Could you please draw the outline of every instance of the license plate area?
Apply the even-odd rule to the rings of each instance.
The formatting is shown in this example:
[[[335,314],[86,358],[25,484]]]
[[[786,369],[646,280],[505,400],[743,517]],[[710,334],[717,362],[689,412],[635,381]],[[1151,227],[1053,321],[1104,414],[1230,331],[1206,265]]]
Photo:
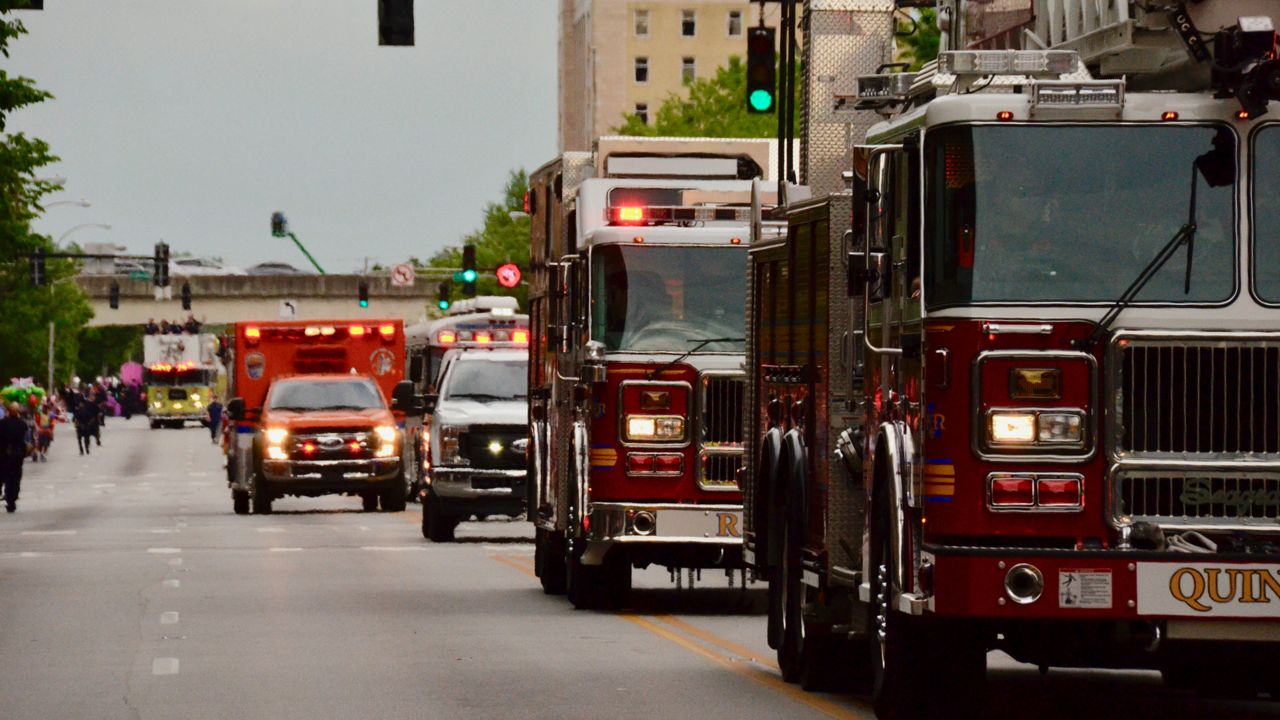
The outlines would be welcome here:
[[[506,489],[514,487],[515,482],[511,478],[501,477],[490,477],[478,476],[472,478],[471,483],[473,489]]]
[[[699,539],[736,539],[741,537],[741,511],[700,509],[664,509],[658,513],[655,534],[659,537],[673,538],[680,537]]]
[[[1143,562],[1137,564],[1137,611],[1139,615],[1208,618],[1263,618],[1280,620],[1280,564],[1189,562]]]

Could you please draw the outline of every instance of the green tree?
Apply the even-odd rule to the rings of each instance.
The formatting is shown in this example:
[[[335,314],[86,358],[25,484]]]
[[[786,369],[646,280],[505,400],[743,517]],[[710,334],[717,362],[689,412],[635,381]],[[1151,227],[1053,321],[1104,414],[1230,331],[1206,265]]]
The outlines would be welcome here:
[[[636,114],[625,114],[623,123],[614,130],[617,134],[639,136],[750,138],[776,138],[778,133],[778,117],[776,113],[754,114],[747,111],[747,83],[745,63],[738,56],[730,56],[727,66],[719,67],[713,77],[696,79],[686,85],[688,97],[675,92],[670,93],[656,112],[653,123],[646,123]],[[793,130],[797,138],[799,133],[799,102]],[[796,84],[798,98],[800,71],[797,62]]]
[[[0,339],[0,383],[13,376],[32,376],[43,382],[47,360],[48,324],[52,321],[56,327],[55,360],[58,380],[68,379],[77,359],[79,332],[93,315],[86,298],[72,280],[77,270],[71,261],[46,260],[46,287],[31,286],[27,256],[38,248],[51,253],[55,248],[50,238],[33,232],[29,224],[42,211],[40,198],[56,189],[55,184],[37,179],[37,170],[57,160],[45,142],[19,133],[6,132],[8,118],[18,110],[50,98],[50,94],[38,88],[32,79],[11,75],[0,68]],[[11,11],[28,5],[27,0],[0,0],[0,55],[9,58],[9,45],[27,31]]]
[[[476,283],[478,295],[508,295],[516,297],[522,307],[527,307],[527,288],[523,282],[512,290],[498,285],[492,270],[505,263],[514,263],[527,272],[530,254],[530,222],[528,217],[523,215],[524,199],[528,189],[528,176],[522,168],[510,172],[500,201],[486,204],[482,227],[464,236],[460,245],[445,247],[430,258],[424,266],[439,268],[460,268],[462,264],[462,245],[476,245],[476,263],[480,271]],[[462,287],[460,282],[451,282],[451,299],[455,301],[462,299]],[[419,266],[420,260],[412,257],[409,261]]]
[[[898,15],[897,26],[898,53],[900,60],[910,63],[910,71],[917,71],[926,63],[937,58],[939,52],[940,34],[936,18],[936,11],[932,9],[925,9],[911,13],[906,19]]]
[[[140,326],[119,326],[87,327],[82,329],[79,338],[78,358],[75,366],[76,374],[85,379],[107,374],[116,374],[121,364],[133,359],[142,360],[142,340],[145,330]]]

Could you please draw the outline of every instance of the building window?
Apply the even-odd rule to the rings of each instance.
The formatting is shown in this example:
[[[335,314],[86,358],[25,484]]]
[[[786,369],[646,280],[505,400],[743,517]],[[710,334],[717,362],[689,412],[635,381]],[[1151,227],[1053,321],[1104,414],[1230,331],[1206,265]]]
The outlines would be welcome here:
[[[649,37],[649,10],[645,9],[638,9],[634,11],[634,35],[638,37]]]
[[[692,57],[682,57],[682,83],[689,83],[693,82],[696,76],[696,70],[695,59]]]
[[[649,66],[647,57],[636,57],[634,64],[634,68],[635,82],[640,83],[647,83],[649,79]]]
[[[694,37],[696,34],[696,12],[693,10],[682,10],[681,31],[682,35],[686,37]]]
[[[635,106],[635,110],[634,114],[639,118],[641,122],[647,125],[649,124],[648,105],[645,103],[637,103]]]
[[[728,35],[731,37],[737,37],[741,36],[743,32],[742,23],[742,12],[738,10],[731,10],[728,14]]]

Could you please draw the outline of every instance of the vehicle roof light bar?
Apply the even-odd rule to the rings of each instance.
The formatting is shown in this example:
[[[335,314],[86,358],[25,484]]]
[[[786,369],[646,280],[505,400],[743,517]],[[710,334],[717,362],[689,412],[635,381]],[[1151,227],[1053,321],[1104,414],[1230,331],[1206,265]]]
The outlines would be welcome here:
[[[990,76],[1003,75],[1058,76],[1077,72],[1080,67],[1079,54],[1073,50],[964,50],[941,52],[938,59],[940,72],[958,76]]]
[[[900,73],[878,74],[857,77],[857,98],[854,108],[860,110],[879,109],[906,102],[909,98],[910,92],[918,73]]]
[[[1038,110],[1082,110],[1086,109],[1105,110],[1119,112],[1124,106],[1125,84],[1123,80],[1102,80],[1085,82],[1040,81],[1031,85],[1031,110],[1034,114]]]
[[[607,212],[609,224],[618,225],[654,225],[668,223],[693,222],[730,222],[749,223],[751,209],[747,207],[703,206],[628,206],[610,206]]]

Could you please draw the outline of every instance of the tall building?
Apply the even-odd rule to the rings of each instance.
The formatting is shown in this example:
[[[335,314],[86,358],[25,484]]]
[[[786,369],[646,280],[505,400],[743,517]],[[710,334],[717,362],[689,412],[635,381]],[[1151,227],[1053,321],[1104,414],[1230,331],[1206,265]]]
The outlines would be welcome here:
[[[659,107],[671,93],[686,93],[685,84],[690,79],[710,77],[734,55],[746,58],[746,28],[759,22],[760,5],[740,0],[561,0],[559,51],[559,146],[561,150],[588,150],[594,137],[609,134],[633,113],[652,123]],[[764,12],[767,25],[776,26],[779,9],[771,3]]]

